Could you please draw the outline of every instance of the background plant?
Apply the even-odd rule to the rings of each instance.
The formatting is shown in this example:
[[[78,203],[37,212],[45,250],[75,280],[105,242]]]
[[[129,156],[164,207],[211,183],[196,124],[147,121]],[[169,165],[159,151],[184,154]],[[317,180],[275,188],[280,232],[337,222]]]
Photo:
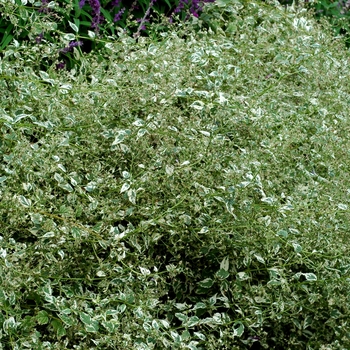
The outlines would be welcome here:
[[[55,55],[48,56],[44,55],[41,61],[41,68],[45,69],[54,64],[59,68],[67,67],[69,69],[80,63],[71,53],[73,47],[80,46],[80,53],[88,53],[92,51],[95,55],[103,48],[107,41],[116,40],[120,31],[125,31],[136,38],[141,35],[152,35],[153,39],[161,32],[166,32],[171,27],[171,23],[188,20],[189,15],[198,16],[206,0],[200,3],[196,0],[186,3],[182,0],[178,1],[136,1],[123,4],[121,1],[75,0],[62,0],[51,2],[44,0],[40,2],[17,0],[13,2],[4,1],[0,2],[0,11],[3,15],[0,21],[0,31],[3,35],[0,45],[0,52],[15,39],[19,42],[28,41],[35,42],[39,45],[45,46],[44,51],[48,45],[57,44],[57,37],[62,37],[62,46]]]
[[[350,43],[349,39],[350,19],[350,2],[346,0],[318,0],[316,1],[305,1],[300,3],[306,4],[309,9],[313,12],[316,19],[320,21],[325,19],[332,25],[332,29],[335,35],[340,35],[344,37],[348,47]]]

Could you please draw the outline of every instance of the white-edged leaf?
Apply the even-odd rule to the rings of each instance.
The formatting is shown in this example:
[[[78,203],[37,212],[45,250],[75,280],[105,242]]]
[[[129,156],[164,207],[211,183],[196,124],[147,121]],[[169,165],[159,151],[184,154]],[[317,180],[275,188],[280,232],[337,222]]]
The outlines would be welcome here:
[[[1,178],[0,176],[0,183],[6,182],[4,181],[8,178],[6,176],[2,176]]]
[[[180,321],[185,322],[188,320],[188,316],[185,315],[181,313],[175,313],[175,317],[179,319]]]
[[[133,204],[136,204],[136,191],[133,189],[129,189],[127,193],[129,201]]]
[[[304,273],[304,275],[307,281],[317,281],[317,276],[315,274],[311,273]]]
[[[176,343],[180,343],[181,341],[181,337],[177,332],[173,331],[170,332],[171,336]]]
[[[206,340],[206,339],[205,335],[199,332],[194,332],[194,335],[200,339],[204,341]]]
[[[243,335],[244,331],[244,327],[243,323],[238,322],[234,324],[233,329],[233,336],[241,337]]]
[[[11,316],[12,317],[10,317],[3,322],[3,329],[6,334],[8,334],[8,330],[11,329],[15,329],[16,327],[16,323],[15,318]]]
[[[59,169],[60,169],[64,172],[66,172],[66,169],[63,164],[59,164],[57,165]]]
[[[87,192],[91,192],[96,189],[97,185],[98,184],[94,181],[89,182],[85,187],[84,187]]]
[[[143,136],[147,133],[149,132],[145,129],[140,129],[137,134],[137,140]]]
[[[127,171],[123,171],[122,174],[123,178],[126,179],[130,179],[131,178],[131,174]]]
[[[21,196],[18,197],[20,204],[25,207],[30,207],[31,205],[31,200],[21,195]]]
[[[198,324],[200,320],[197,316],[193,316],[189,318],[187,324],[186,323],[187,327],[192,327]]]
[[[294,249],[296,253],[300,253],[302,251],[302,247],[297,243],[292,242],[294,243],[292,243]]]
[[[197,302],[193,308],[193,310],[201,309],[205,309],[207,308],[206,304],[202,302],[198,302],[198,304]]]
[[[205,136],[210,137],[210,132],[205,131],[201,130],[200,129],[200,133],[204,135]]]
[[[88,36],[93,39],[94,39],[96,35],[94,31],[92,31],[88,30]]]
[[[40,310],[42,311],[39,311],[36,317],[37,322],[41,325],[47,324],[49,320],[48,313],[44,310]]]
[[[165,170],[168,176],[169,176],[173,175],[174,171],[174,166],[170,165],[166,165]]]
[[[64,179],[60,174],[56,173],[54,175],[54,179],[59,183],[63,183],[65,180]]]
[[[259,262],[263,264],[265,264],[265,260],[263,258],[260,254],[254,254],[254,255]]]
[[[66,325],[71,326],[75,323],[76,323],[75,319],[73,317],[66,315],[68,314],[61,314],[63,313],[59,314],[58,316]]]
[[[149,269],[145,268],[140,266],[141,267],[139,267],[142,274],[142,275],[146,275],[145,276],[150,274],[151,273]]]
[[[130,183],[124,183],[122,186],[121,191],[120,189],[120,193],[122,193],[126,191],[130,188]]]
[[[76,32],[80,31],[79,30],[79,29],[76,24],[72,23],[73,22],[68,21],[71,28]]]
[[[46,233],[42,236],[40,237],[42,238],[50,238],[55,236],[55,233],[51,231]]]
[[[75,34],[71,33],[68,33],[66,34],[62,37],[66,40],[71,41],[75,40],[76,37]]]
[[[207,278],[199,282],[199,286],[203,288],[211,288],[214,283],[214,282],[211,278]]]
[[[0,248],[0,257],[2,258],[6,258],[7,254],[6,249]]]
[[[112,144],[112,145],[116,145],[123,142],[126,137],[131,134],[131,131],[128,129],[124,130],[122,130],[118,131],[118,133],[115,137],[115,139],[113,143]]]
[[[226,271],[230,270],[229,269],[229,258],[228,256],[226,257],[221,261],[220,265],[220,269],[222,269]]]
[[[64,184],[60,183],[59,186],[60,187],[69,192],[73,192],[74,190],[72,186],[70,184],[66,183]]]
[[[79,312],[80,320],[84,323],[86,331],[89,332],[97,332],[98,330],[98,321],[92,320],[92,318],[87,314],[83,312]]]
[[[166,329],[168,329],[170,326],[169,322],[165,320],[161,319],[160,321],[159,319],[159,324],[160,322],[162,326]]]
[[[241,280],[241,281],[249,279],[251,277],[245,272],[239,272],[237,275],[237,279]]]
[[[223,269],[221,269],[216,272],[216,277],[218,277],[220,279],[225,279],[229,277],[230,273],[227,271]]]

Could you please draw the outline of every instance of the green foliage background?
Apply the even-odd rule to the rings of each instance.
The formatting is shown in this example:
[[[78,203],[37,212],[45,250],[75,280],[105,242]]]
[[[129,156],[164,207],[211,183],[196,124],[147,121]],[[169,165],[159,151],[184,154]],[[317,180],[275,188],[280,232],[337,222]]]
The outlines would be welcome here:
[[[0,89],[3,100],[1,107],[0,224],[0,343],[3,349],[119,349],[251,349],[253,345],[263,349],[345,349],[350,347],[349,310],[349,134],[349,55],[344,43],[318,24],[304,8],[233,1],[218,1],[205,7],[205,17],[181,24],[157,41],[147,38],[134,39],[122,32],[115,41],[106,42],[98,55],[85,55],[76,47],[71,54],[80,64],[70,71],[40,70],[40,58],[57,50],[67,33],[59,33],[56,41],[43,48],[28,42],[9,44],[0,62]]]

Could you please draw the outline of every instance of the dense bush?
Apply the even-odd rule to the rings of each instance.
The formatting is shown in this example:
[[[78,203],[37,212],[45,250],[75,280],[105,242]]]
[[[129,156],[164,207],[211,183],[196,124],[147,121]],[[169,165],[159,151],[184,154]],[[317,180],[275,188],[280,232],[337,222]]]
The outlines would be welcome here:
[[[252,1],[248,3],[219,0],[205,6],[203,15],[210,19],[211,29],[203,29],[206,19],[194,18],[189,23],[180,23],[157,43],[148,37],[133,38],[121,32],[118,40],[108,42],[98,55],[82,55],[78,47],[72,47],[72,58],[80,61],[79,69],[40,71],[40,60],[58,49],[66,38],[63,32],[49,46],[15,41],[8,45],[0,61],[0,91],[2,98],[0,113],[0,218],[0,344],[4,349],[204,349],[350,349],[349,306],[350,297],[349,194],[348,178],[349,168],[349,56],[342,43],[328,34],[303,9],[274,7]]]

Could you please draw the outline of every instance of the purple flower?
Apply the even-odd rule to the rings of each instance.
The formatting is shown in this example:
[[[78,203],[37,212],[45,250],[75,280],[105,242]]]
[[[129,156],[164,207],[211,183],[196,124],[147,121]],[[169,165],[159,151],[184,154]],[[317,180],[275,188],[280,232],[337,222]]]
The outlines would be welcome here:
[[[98,26],[103,20],[103,16],[101,14],[101,6],[99,0],[88,0],[90,6],[92,10],[92,22],[91,27],[96,29],[97,30],[99,29]],[[81,8],[85,5],[86,1],[87,0],[80,0],[79,3],[79,7]],[[114,0],[113,3],[116,3],[116,1],[121,1],[119,0]]]
[[[139,6],[137,4],[137,0],[135,0],[132,4],[130,10],[131,13],[134,9],[135,10],[139,9]]]
[[[48,7],[49,1],[47,0],[42,0],[42,1],[41,5],[38,11],[39,12],[43,13],[47,13],[51,11],[50,10]]]
[[[116,22],[120,20],[122,16],[125,11],[125,8],[122,8],[115,16],[113,21]]]
[[[35,40],[37,44],[40,44],[43,38],[44,33],[43,32],[39,34],[35,39]]]
[[[99,29],[98,26],[103,20],[103,18],[100,13],[101,6],[99,0],[89,0],[89,4],[92,9],[92,14],[93,16],[92,23],[91,27],[96,29],[97,30]]]
[[[60,50],[61,53],[66,53],[70,51],[75,47],[82,46],[83,44],[83,42],[79,41],[74,41],[70,42],[68,46]]]
[[[118,7],[120,4],[121,0],[113,0],[111,4],[113,7]]]
[[[63,69],[64,68],[66,63],[64,62],[60,62],[56,64],[56,70]]]

